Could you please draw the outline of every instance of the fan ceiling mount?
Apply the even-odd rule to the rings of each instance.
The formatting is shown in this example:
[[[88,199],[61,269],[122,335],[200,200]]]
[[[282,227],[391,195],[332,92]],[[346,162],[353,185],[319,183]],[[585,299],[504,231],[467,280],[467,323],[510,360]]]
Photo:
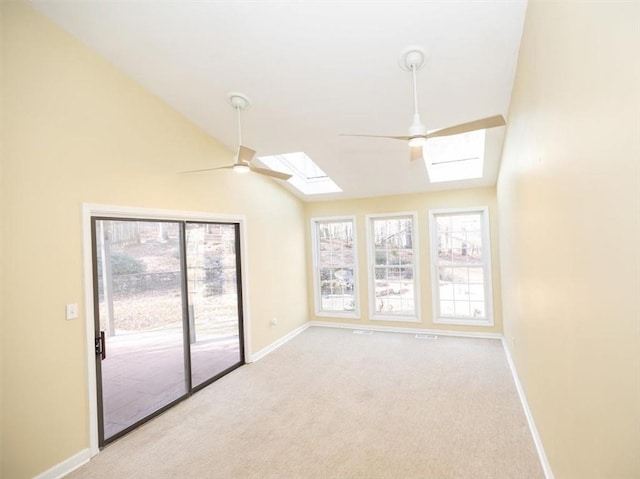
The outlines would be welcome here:
[[[385,138],[406,141],[410,149],[410,159],[413,161],[424,158],[423,150],[429,138],[447,136],[506,125],[502,115],[497,115],[429,132],[420,117],[418,109],[418,99],[417,72],[424,66],[426,59],[425,51],[419,46],[410,46],[403,51],[399,59],[400,66],[403,70],[412,72],[414,108],[413,119],[408,131],[408,135],[399,136],[352,134],[343,134],[342,136]]]
[[[243,111],[251,106],[251,102],[249,98],[245,95],[241,93],[237,92],[229,92],[228,95],[229,102],[234,109],[241,111]]]
[[[238,151],[234,158],[234,164],[221,167],[196,170],[187,171],[182,173],[194,173],[205,172],[223,169],[232,169],[239,173],[254,172],[263,175],[283,180],[288,180],[292,175],[265,168],[255,166],[251,163],[256,154],[256,151],[242,145],[242,135],[241,112],[247,109],[251,106],[251,100],[245,95],[238,92],[229,92],[227,96],[230,104],[236,111],[237,115],[238,129]]]
[[[405,49],[402,53],[399,60],[400,66],[403,69],[407,71],[420,70],[424,65],[426,58],[423,48],[413,46]]]

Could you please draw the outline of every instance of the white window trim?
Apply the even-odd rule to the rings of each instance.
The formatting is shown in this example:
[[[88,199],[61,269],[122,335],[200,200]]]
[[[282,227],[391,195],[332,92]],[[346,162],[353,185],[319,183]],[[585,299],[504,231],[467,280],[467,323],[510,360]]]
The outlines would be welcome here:
[[[419,253],[418,216],[417,212],[393,212],[395,213],[374,214],[366,215],[367,245],[367,258],[369,309],[369,319],[374,320],[397,322],[406,322],[417,323],[421,322],[420,304],[421,300],[419,270]],[[412,240],[414,277],[414,306],[415,310],[414,314],[410,315],[393,314],[377,312],[375,306],[375,260],[374,243],[375,239],[372,230],[372,224],[374,219],[385,218],[396,218],[398,217],[411,217],[413,226],[412,232],[413,234]]]
[[[433,322],[437,324],[488,326],[494,326],[493,303],[493,292],[491,250],[489,214],[488,206],[471,207],[429,210],[430,250],[433,315]],[[482,217],[483,267],[485,285],[484,289],[486,318],[480,319],[441,317],[440,312],[437,231],[436,215],[449,214],[462,214],[464,213],[480,213]]]
[[[312,255],[313,280],[314,294],[314,311],[316,316],[321,317],[360,319],[360,294],[358,264],[357,225],[355,216],[332,216],[330,217],[315,217],[311,218],[311,233]],[[353,253],[354,263],[353,268],[354,294],[355,310],[351,312],[325,311],[321,311],[321,300],[319,270],[318,264],[319,260],[318,254],[319,248],[317,229],[318,223],[335,222],[346,222],[351,221],[353,225]]]

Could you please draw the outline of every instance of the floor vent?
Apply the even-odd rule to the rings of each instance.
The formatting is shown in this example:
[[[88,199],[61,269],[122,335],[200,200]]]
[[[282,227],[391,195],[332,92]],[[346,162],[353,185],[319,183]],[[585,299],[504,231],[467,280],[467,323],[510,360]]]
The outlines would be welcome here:
[[[373,331],[369,330],[354,330],[353,332],[354,334],[367,335],[372,335],[373,333]]]
[[[415,337],[416,339],[425,340],[425,339],[432,340],[438,339],[438,337],[437,335],[429,334],[416,334]]]

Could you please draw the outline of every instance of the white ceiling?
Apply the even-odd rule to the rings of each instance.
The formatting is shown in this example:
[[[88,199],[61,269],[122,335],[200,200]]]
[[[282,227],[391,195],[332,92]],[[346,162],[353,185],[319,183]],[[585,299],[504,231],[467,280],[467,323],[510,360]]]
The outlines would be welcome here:
[[[126,1],[31,1],[34,6],[229,147],[237,148],[236,115],[228,103],[227,92],[240,91],[252,99],[252,107],[243,113],[243,143],[264,155],[304,151],[343,189],[343,193],[306,200],[387,195],[495,184],[505,128],[488,130],[484,178],[465,182],[429,184],[423,162],[409,162],[407,144],[395,140],[341,137],[340,133],[406,135],[412,116],[412,75],[398,67],[401,52],[409,45],[423,46],[428,58],[418,77],[421,118],[431,130],[498,114],[507,115],[526,7],[526,1]],[[176,158],[176,172],[196,168],[187,158]]]

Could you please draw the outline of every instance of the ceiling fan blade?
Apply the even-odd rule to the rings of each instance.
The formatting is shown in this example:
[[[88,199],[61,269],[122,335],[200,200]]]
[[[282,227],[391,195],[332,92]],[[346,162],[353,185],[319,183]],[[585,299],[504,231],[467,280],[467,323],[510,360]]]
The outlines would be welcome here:
[[[410,147],[410,159],[411,161],[422,160],[423,158],[423,147],[421,146]]]
[[[247,147],[240,145],[238,151],[237,158],[237,162],[241,164],[245,164],[250,162],[256,154],[256,151],[253,150]]]
[[[426,137],[430,138],[454,135],[484,129],[496,127],[505,125],[506,123],[502,115],[498,115],[490,117],[465,123],[427,133]]]
[[[213,171],[223,169],[233,169],[234,165],[231,165],[227,166],[204,169],[194,170],[179,172],[179,174],[185,174],[196,173]]]
[[[385,138],[401,140],[407,141],[411,138],[408,136],[396,136],[378,135],[374,135],[354,134],[340,134],[340,136],[359,137],[381,138]]]
[[[288,180],[292,175],[264,168],[256,167],[252,165],[249,165],[251,171],[264,175],[272,177],[283,180]]]

